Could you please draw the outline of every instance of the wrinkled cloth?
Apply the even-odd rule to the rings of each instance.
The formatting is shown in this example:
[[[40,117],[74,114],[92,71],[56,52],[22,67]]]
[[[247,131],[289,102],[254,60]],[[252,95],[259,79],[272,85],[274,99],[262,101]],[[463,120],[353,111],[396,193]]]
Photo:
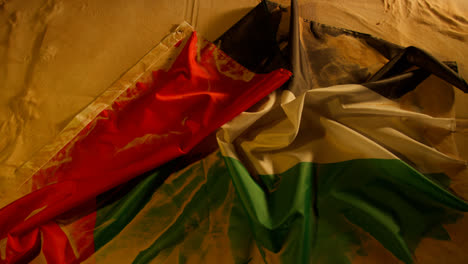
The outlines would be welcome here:
[[[345,263],[418,263],[439,262],[460,263],[466,259],[467,211],[467,162],[458,155],[458,145],[453,135],[465,131],[467,123],[453,116],[453,84],[463,91],[465,82],[456,74],[456,63],[439,61],[419,48],[404,48],[368,35],[299,19],[295,4],[290,18],[286,9],[264,1],[215,42],[221,49],[254,72],[265,72],[286,67],[294,73],[291,81],[227,123],[189,153],[142,174],[127,182],[99,195],[89,204],[85,204],[54,218],[54,222],[65,233],[73,248],[55,246],[55,251],[48,247],[48,262],[64,263],[60,257],[90,250],[87,261],[97,263]],[[23,238],[22,245],[32,245],[39,233],[46,234],[53,226],[44,225],[40,229]]]

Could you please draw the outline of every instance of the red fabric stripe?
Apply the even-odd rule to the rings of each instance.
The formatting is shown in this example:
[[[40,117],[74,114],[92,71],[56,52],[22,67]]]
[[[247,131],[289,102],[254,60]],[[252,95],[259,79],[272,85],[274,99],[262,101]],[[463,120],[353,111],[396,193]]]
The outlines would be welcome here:
[[[48,264],[57,264],[78,263],[70,244],[66,235],[60,227],[55,223],[50,222],[50,223],[41,226],[41,230],[43,238],[43,242],[42,251],[46,259]]]
[[[37,253],[39,253],[41,244],[40,237],[39,229],[36,228],[25,234],[23,234],[19,237],[15,237],[12,235],[8,235],[8,238],[6,250],[6,263],[27,263],[34,258]]]
[[[118,99],[111,108],[104,111],[90,124],[68,145],[50,161],[60,165],[51,166],[36,173],[33,178],[33,184],[37,190],[0,210],[0,239],[12,233],[10,246],[16,243],[23,244],[21,235],[41,225],[46,224],[57,216],[132,178],[190,151],[194,146],[219,127],[243,111],[280,86],[289,79],[292,73],[281,69],[268,74],[258,74],[246,81],[244,77],[250,74],[245,68],[241,67],[209,42],[197,55],[197,37],[194,32],[169,71],[154,71],[152,83],[138,85],[126,95],[135,95],[130,100]],[[43,235],[55,235],[60,237],[61,230],[50,228]],[[68,258],[68,248],[60,243],[65,255],[56,259]],[[39,210],[36,214],[30,216],[34,210]]]
[[[87,259],[95,252],[94,235],[94,230],[96,222],[96,212],[94,212],[72,223],[69,229],[71,232],[71,236],[74,241],[76,247],[78,251],[78,257],[79,263]],[[93,263],[88,260],[87,264],[88,263]]]

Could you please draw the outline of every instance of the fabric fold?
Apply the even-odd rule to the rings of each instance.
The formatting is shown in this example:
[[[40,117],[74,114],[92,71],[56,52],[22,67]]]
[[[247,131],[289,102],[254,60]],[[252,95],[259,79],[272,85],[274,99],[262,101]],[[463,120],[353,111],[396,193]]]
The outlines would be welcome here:
[[[56,217],[95,198],[100,194],[107,191],[173,159],[186,154],[205,138],[219,127],[279,87],[290,78],[290,72],[280,69],[268,74],[254,74],[233,60],[209,42],[198,38],[195,32],[186,29],[186,38],[173,45],[180,46],[180,52],[168,70],[154,70],[147,81],[139,82],[117,98],[110,107],[101,112],[45,165],[32,176],[33,189],[30,193],[0,210],[0,237],[4,238],[8,235],[8,241],[16,240],[53,220]]]

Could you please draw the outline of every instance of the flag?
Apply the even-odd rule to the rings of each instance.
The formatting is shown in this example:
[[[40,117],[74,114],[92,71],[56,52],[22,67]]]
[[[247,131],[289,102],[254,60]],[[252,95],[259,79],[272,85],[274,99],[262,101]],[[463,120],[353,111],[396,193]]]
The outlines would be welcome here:
[[[453,107],[453,86],[465,91],[466,82],[457,75],[455,62],[442,62],[416,47],[402,47],[368,35],[300,19],[294,0],[291,12],[267,1],[263,1],[215,42],[224,52],[255,72],[267,72],[284,67],[295,73],[288,85],[274,91],[224,125],[187,153],[139,174],[130,180],[100,193],[91,200],[57,216],[11,244],[30,248],[49,263],[84,261],[91,263],[428,263],[452,262],[459,263],[466,259],[466,196],[467,162],[457,154],[459,145],[453,135],[466,130],[466,121],[455,118]],[[41,254],[36,244],[41,233],[44,240]]]
[[[373,87],[406,88],[408,83],[392,81],[391,76],[376,84],[371,80],[391,59],[405,49],[368,36],[320,25],[324,39],[345,38],[340,44],[363,44],[359,48],[372,57],[364,62],[372,67],[354,62],[353,67],[345,67],[351,62],[337,54],[328,59],[340,62],[341,78],[321,79],[332,84],[328,87],[319,87],[317,79],[305,86],[303,82],[294,81],[283,91],[275,91],[253,108],[224,125],[217,135],[220,150],[177,172],[155,170],[153,177],[166,179],[164,184],[149,191],[153,195],[134,211],[136,216],[110,228],[105,223],[121,219],[114,208],[135,208],[136,200],[129,202],[130,195],[112,201],[102,213],[100,235],[112,233],[94,257],[104,263],[122,260],[126,262],[145,263],[152,261],[159,263],[187,262],[192,263],[367,263],[386,262],[425,263],[429,258],[459,260],[465,258],[462,252],[450,255],[443,251],[463,246],[464,222],[467,205],[463,199],[467,162],[456,156],[456,143],[450,133],[463,122],[456,121],[438,106],[431,107],[425,99],[428,83],[438,79],[428,73],[423,80],[402,74],[401,80],[410,80],[413,86],[395,98],[384,89],[373,91]],[[251,68],[261,72],[265,58],[246,56]],[[441,95],[451,94],[451,87],[439,80],[436,85]],[[319,46],[325,53],[338,48],[340,43],[330,41],[330,47]],[[357,77],[362,84],[333,85]],[[318,62],[311,59],[295,65],[327,64],[326,59]],[[304,46],[304,50],[317,49],[316,45]],[[226,47],[230,44],[221,37],[219,42]],[[304,30],[301,37],[314,33]],[[392,52],[377,47],[390,47]],[[167,207],[173,210],[166,214]]]

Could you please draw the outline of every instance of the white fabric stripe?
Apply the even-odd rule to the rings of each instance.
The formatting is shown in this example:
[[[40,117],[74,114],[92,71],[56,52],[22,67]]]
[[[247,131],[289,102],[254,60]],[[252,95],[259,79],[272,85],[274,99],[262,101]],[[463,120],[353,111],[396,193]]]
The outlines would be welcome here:
[[[441,172],[447,169],[465,170],[467,166],[467,162],[457,157],[456,153],[445,153],[444,145],[454,145],[452,133],[457,130],[455,119],[435,117],[420,113],[402,109],[398,103],[388,99],[360,85],[340,85],[325,88],[313,89],[294,99],[288,91],[283,91],[281,96],[271,95],[260,111],[256,112],[243,113],[227,124],[218,132],[218,140],[223,155],[240,159],[259,174],[269,174],[280,173],[301,162],[334,163],[348,160],[373,158],[384,159],[395,159],[402,158],[422,172]]]

